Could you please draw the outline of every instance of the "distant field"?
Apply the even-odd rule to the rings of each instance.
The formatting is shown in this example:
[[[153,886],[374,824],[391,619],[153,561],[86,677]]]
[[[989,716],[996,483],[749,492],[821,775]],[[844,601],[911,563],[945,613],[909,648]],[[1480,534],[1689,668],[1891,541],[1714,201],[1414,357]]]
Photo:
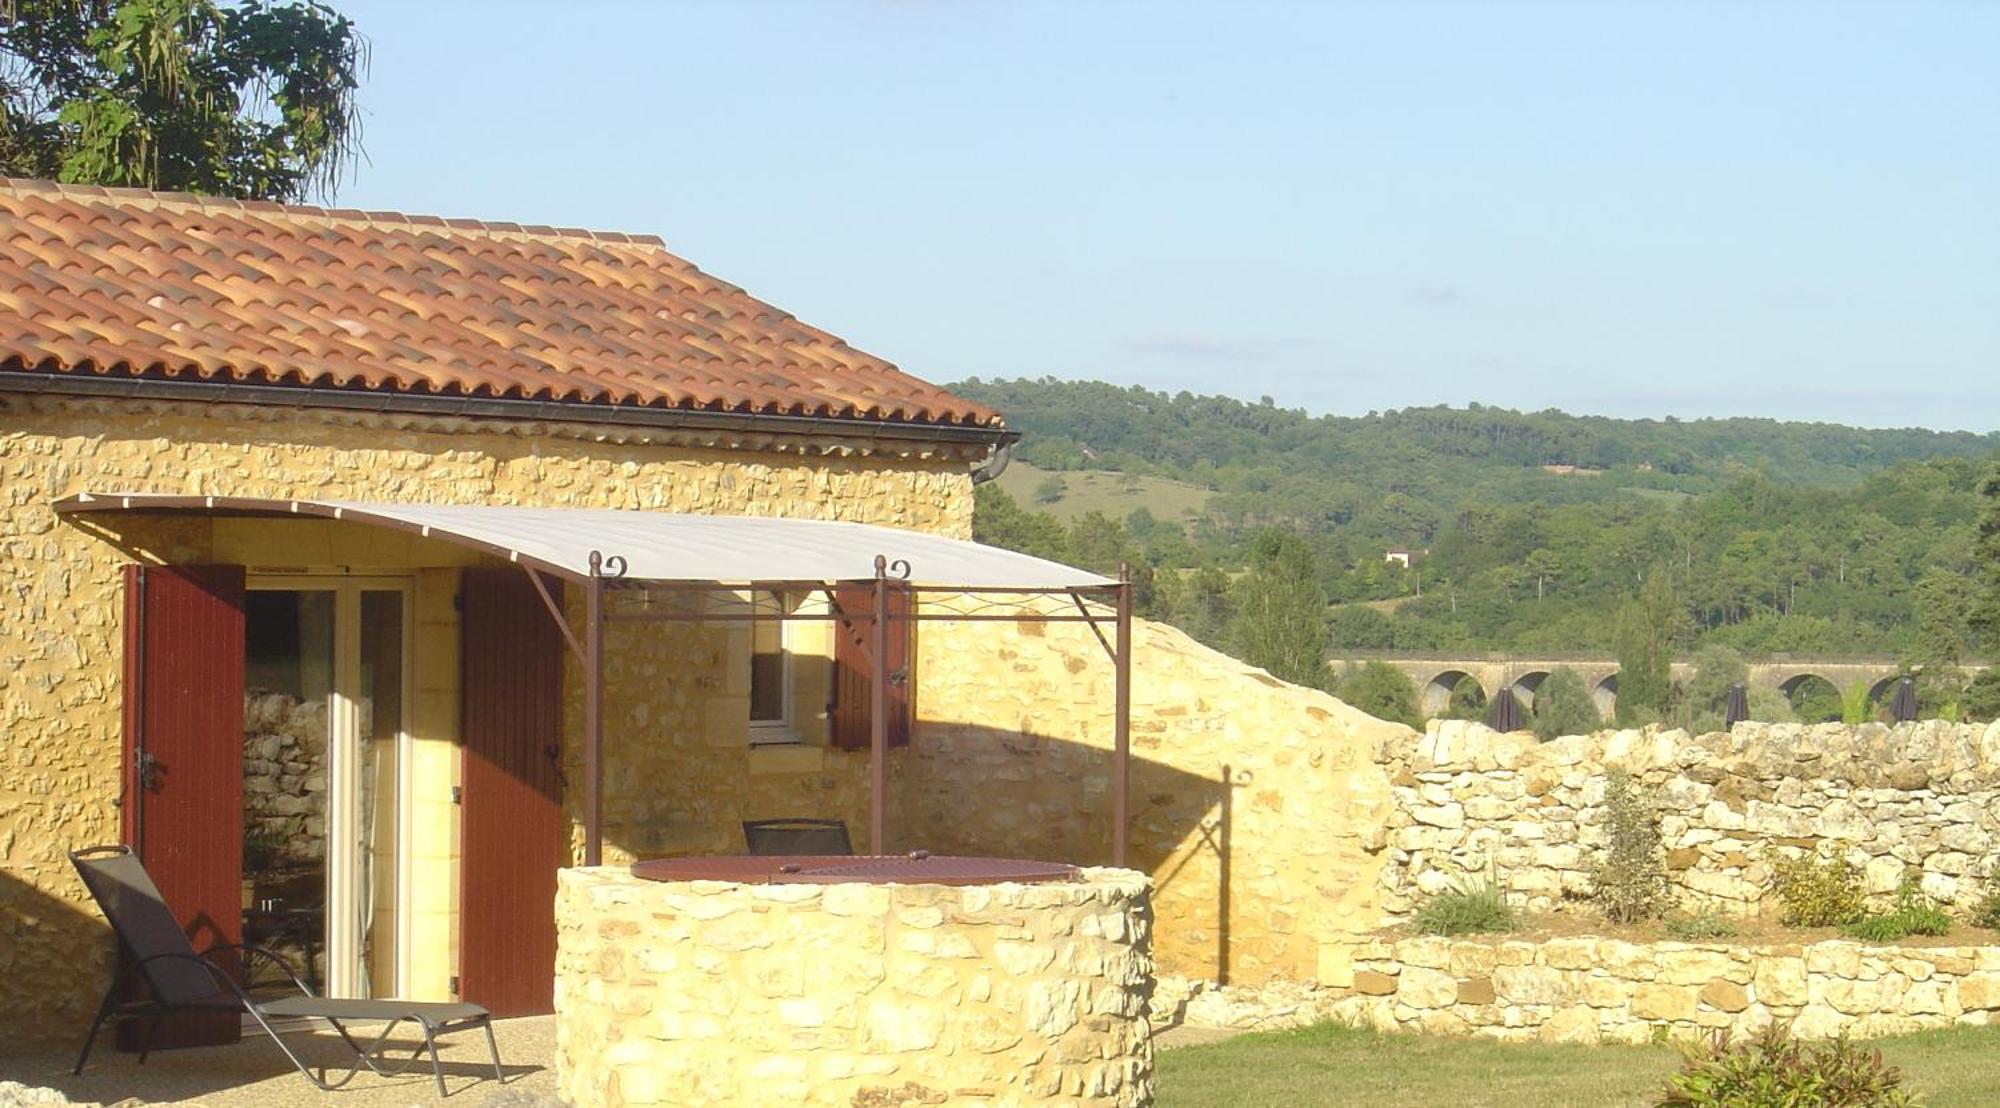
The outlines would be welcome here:
[[[1198,486],[1165,478],[1127,475],[1108,471],[1063,471],[1058,474],[1065,482],[1064,496],[1051,504],[1035,500],[1036,488],[1052,473],[1016,460],[1011,463],[999,479],[1000,487],[1024,507],[1047,511],[1067,523],[1090,511],[1098,511],[1115,520],[1122,520],[1132,511],[1144,505],[1158,520],[1185,522],[1201,515],[1212,493]]]

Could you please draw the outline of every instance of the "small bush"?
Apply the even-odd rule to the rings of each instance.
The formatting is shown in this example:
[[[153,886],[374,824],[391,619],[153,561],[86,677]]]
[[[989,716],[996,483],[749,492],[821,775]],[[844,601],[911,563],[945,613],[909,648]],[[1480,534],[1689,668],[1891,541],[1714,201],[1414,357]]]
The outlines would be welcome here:
[[[1781,920],[1786,926],[1803,927],[1841,926],[1855,922],[1863,916],[1865,908],[1859,875],[1843,856],[1813,854],[1778,864],[1775,886],[1782,908]]]
[[[1714,910],[1705,910],[1700,912],[1670,914],[1665,921],[1665,931],[1668,937],[1677,941],[1690,942],[1712,941],[1732,938],[1738,933],[1735,924]]]
[[[1683,1069],[1668,1079],[1666,1089],[1655,1102],[1656,1108],[1792,1108],[1809,1105],[1819,1108],[1920,1108],[1920,1099],[1902,1088],[1902,1072],[1885,1064],[1879,1051],[1866,1050],[1840,1038],[1817,1044],[1804,1044],[1790,1038],[1788,1025],[1773,1024],[1754,1038],[1734,1043],[1722,1034],[1683,1048]]]
[[[1889,912],[1867,915],[1842,929],[1853,937],[1872,942],[1891,942],[1913,935],[1939,936],[1948,933],[1953,922],[1950,916],[1929,897],[1922,893],[1916,875],[1907,875],[1899,885],[1894,904]]]
[[[1671,887],[1666,874],[1652,796],[1634,786],[1628,774],[1615,770],[1608,772],[1603,814],[1607,840],[1606,857],[1592,868],[1593,899],[1612,923],[1632,923],[1660,917],[1672,907]]]
[[[1419,908],[1414,921],[1418,931],[1428,935],[1450,936],[1466,934],[1508,932],[1514,927],[1513,911],[1506,903],[1497,885],[1489,881],[1470,888],[1451,890],[1432,897]]]
[[[1970,921],[1974,926],[2000,931],[2000,859],[1990,865],[1981,885],[1981,898],[1975,906]]]

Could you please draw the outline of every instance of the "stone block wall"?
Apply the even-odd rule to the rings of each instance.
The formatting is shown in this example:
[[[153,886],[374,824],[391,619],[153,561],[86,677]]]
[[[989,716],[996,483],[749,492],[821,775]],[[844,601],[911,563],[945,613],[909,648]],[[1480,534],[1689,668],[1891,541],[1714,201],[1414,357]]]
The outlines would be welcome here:
[[[1643,944],[1596,938],[1561,938],[1538,942],[1424,938],[1358,944],[1352,952],[1355,971],[1351,990],[1323,1006],[1332,1017],[1379,1028],[1545,1042],[1643,1042],[1663,1031],[1674,1036],[1721,1030],[1743,1035],[1787,1019],[1801,1037],[1871,1037],[1957,1025],[2000,1025],[2000,946],[1868,946],[1846,941],[1756,947],[1668,942]]]
[[[1980,876],[2000,860],[2000,727],[1935,721],[1889,726],[1739,724],[1732,732],[1692,736],[1680,731],[1618,731],[1538,742],[1528,734],[1501,735],[1477,723],[1435,722],[1423,736],[1384,744],[1378,755],[1395,797],[1381,878],[1386,922],[1404,919],[1421,896],[1492,875],[1516,904],[1541,910],[1589,893],[1591,867],[1601,854],[1605,770],[1622,767],[1656,799],[1668,870],[1685,906],[1752,916],[1770,908],[1774,861],[1822,847],[1842,853],[1861,871],[1874,904],[1884,903],[1907,871],[1919,874],[1925,892],[1962,910],[1978,900]]]
[[[317,865],[325,859],[327,780],[327,703],[265,690],[246,692],[244,744],[244,818],[246,822],[246,869],[251,867],[247,845],[253,838],[267,845],[271,852],[266,869]]]
[[[564,870],[558,890],[557,1082],[567,1103],[605,1108],[635,1105],[717,1106],[1017,1105],[1140,1106],[1152,1103],[1152,1047],[1145,1009],[1152,982],[1147,881],[1129,870],[1088,870],[1080,883],[954,887],[931,885],[742,885],[720,882],[649,882],[616,867]]]
[[[1236,982],[1312,979],[1322,940],[1371,932],[1381,921],[1379,872],[1392,811],[1386,775],[1373,759],[1379,746],[1416,737],[1407,727],[1374,718],[1319,691],[1287,684],[1161,624],[1134,621],[1130,865],[1153,875],[1157,957],[1164,972]],[[1113,667],[1097,637],[1078,624],[924,624],[918,637],[917,733],[892,782],[891,833],[895,847],[1087,862],[1109,860],[1113,726]]]

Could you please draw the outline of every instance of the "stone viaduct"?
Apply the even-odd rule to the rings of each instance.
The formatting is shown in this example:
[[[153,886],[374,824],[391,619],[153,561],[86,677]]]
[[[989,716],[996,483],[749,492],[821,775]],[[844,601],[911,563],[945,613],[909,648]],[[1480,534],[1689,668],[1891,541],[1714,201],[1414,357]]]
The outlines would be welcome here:
[[[1474,678],[1489,699],[1504,687],[1513,686],[1524,707],[1532,707],[1534,692],[1555,668],[1567,667],[1577,672],[1592,691],[1600,711],[1608,717],[1615,706],[1619,665],[1615,658],[1591,655],[1524,657],[1496,654],[1469,656],[1360,652],[1354,659],[1384,661],[1408,675],[1418,687],[1427,717],[1443,711],[1454,688],[1466,677]],[[1903,670],[1894,660],[1858,658],[1816,659],[1778,655],[1748,662],[1749,684],[1775,690],[1790,698],[1811,678],[1820,678],[1842,691],[1858,683],[1868,686],[1871,700],[1887,696]],[[1688,663],[1674,663],[1671,675],[1676,682],[1692,677],[1694,666]],[[1345,659],[1330,663],[1341,666]]]

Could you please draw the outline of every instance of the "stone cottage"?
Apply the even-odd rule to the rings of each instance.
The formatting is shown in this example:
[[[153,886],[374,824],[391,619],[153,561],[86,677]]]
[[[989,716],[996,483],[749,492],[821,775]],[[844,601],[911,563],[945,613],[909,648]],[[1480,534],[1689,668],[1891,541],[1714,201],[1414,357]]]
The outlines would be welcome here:
[[[892,648],[893,693],[871,703],[835,597],[803,587],[614,596],[593,684],[577,663],[584,598],[522,556],[584,517],[518,514],[543,509],[859,523],[969,545],[974,484],[1015,438],[998,414],[929,385],[702,272],[649,237],[14,181],[0,184],[0,1037],[8,1045],[80,1033],[111,964],[105,931],[68,869],[65,851],[124,840],[155,864],[169,899],[212,939],[247,932],[299,955],[329,993],[474,998],[504,1013],[546,1009],[554,870],[601,851],[604,860],[742,850],[742,820],[802,815],[868,823],[873,799],[888,811],[886,846],[1103,862],[1112,839],[1115,681],[1096,625],[1050,620],[927,623]],[[1390,727],[1140,621],[1131,629],[1130,861],[1155,876],[1162,965],[1195,975],[1310,976],[1324,935],[1373,924],[1375,882],[1347,878],[1372,851],[1389,793],[1371,752]],[[516,511],[517,538],[495,539],[498,515],[456,531],[437,520],[464,509]]]

